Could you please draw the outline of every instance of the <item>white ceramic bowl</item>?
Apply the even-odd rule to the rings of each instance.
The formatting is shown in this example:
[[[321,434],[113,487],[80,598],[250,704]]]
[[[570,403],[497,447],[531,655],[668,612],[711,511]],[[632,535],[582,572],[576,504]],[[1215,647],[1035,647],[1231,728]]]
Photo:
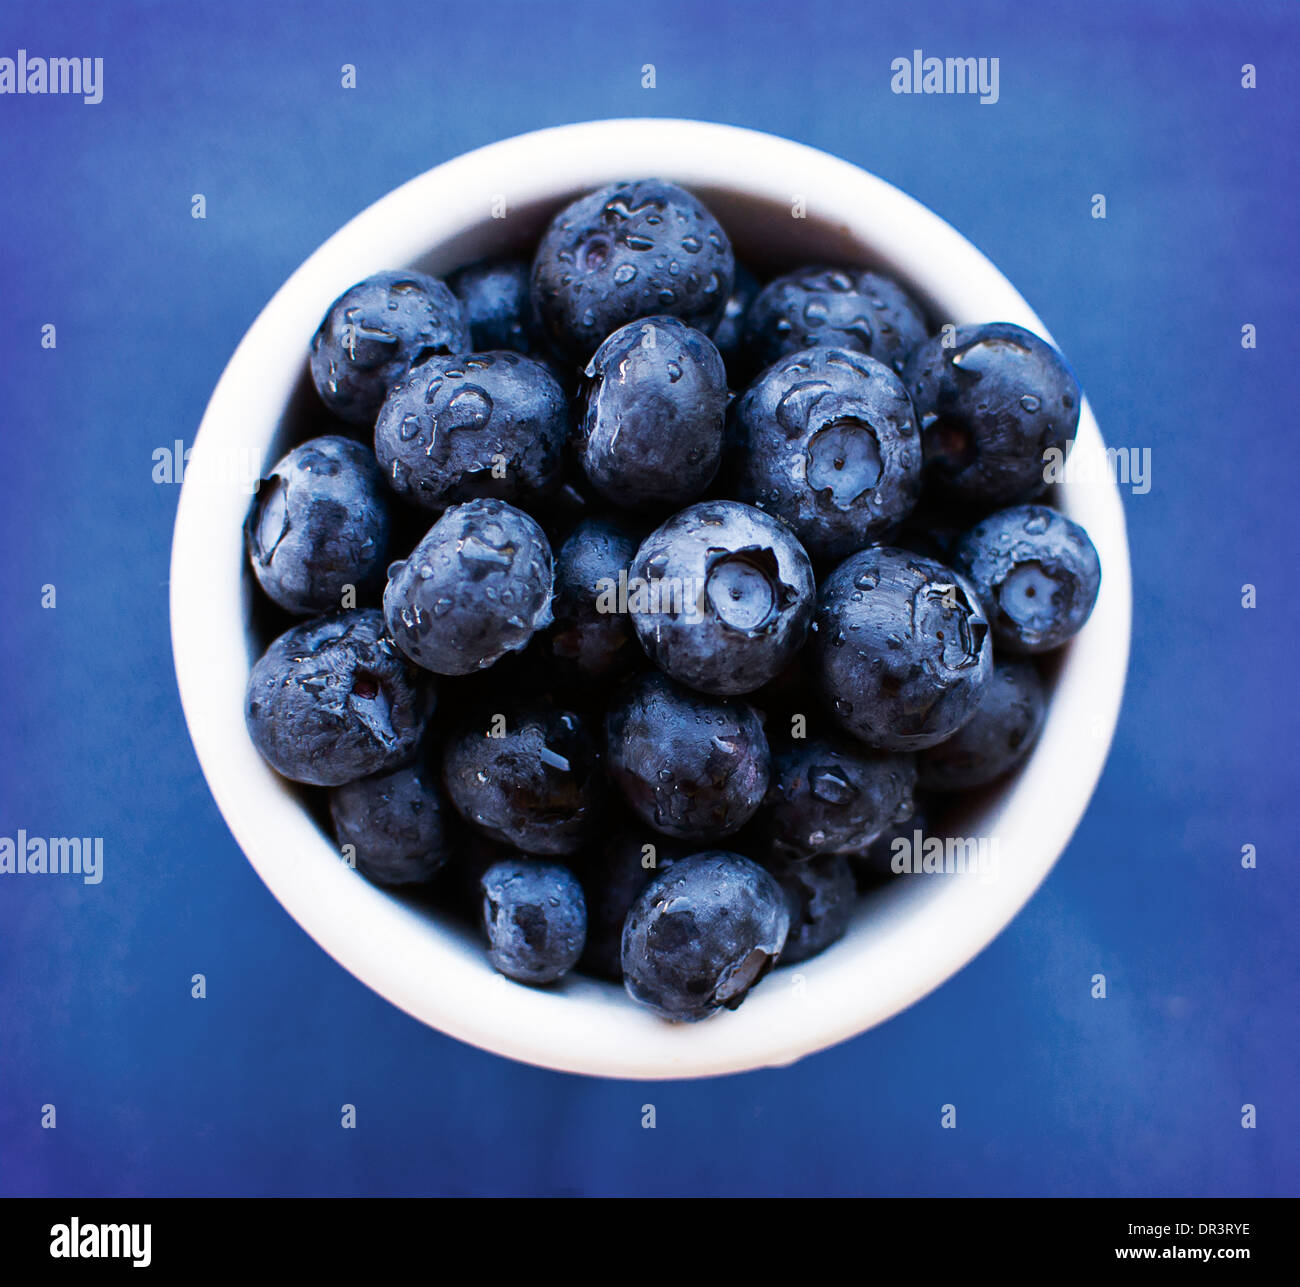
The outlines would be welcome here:
[[[1012,285],[965,238],[913,199],[843,160],[777,137],[721,125],[675,120],[631,119],[562,126],[499,142],[443,164],[385,196],[337,232],[292,275],[253,324],[220,379],[195,440],[179,505],[171,569],[171,621],[179,690],[199,760],[221,811],[249,860],[290,915],[338,962],[387,999],[432,1027],[487,1050],[550,1068],[604,1076],[653,1079],[698,1077],[788,1063],[882,1023],[938,986],[982,950],[1025,904],[1066,846],[1095,788],[1118,715],[1127,662],[1131,612],[1128,552],[1120,498],[1110,482],[1064,485],[1061,505],[1090,532],[1104,568],[1100,596],[1089,623],[1065,651],[1040,742],[1012,783],[974,807],[962,834],[997,840],[997,876],[901,876],[882,897],[865,901],[846,938],[816,959],[769,975],[738,1010],[695,1025],[670,1025],[637,1006],[615,985],[576,977],[551,990],[519,986],[494,973],[471,936],[365,881],[346,865],[293,790],[262,761],[245,731],[242,701],[258,646],[249,624],[252,589],[240,535],[254,479],[282,453],[286,408],[301,399],[308,341],[330,302],[350,284],[379,269],[414,266],[439,274],[485,255],[524,249],[558,208],[578,195],[619,178],[659,175],[697,192],[724,224],[741,258],[786,266],[827,259],[885,266],[927,300],[940,320],[1014,322],[1052,338]],[[1094,477],[1104,470],[1103,439],[1085,401],[1073,453]],[[508,216],[491,217],[503,199]],[[798,199],[807,217],[791,216]]]

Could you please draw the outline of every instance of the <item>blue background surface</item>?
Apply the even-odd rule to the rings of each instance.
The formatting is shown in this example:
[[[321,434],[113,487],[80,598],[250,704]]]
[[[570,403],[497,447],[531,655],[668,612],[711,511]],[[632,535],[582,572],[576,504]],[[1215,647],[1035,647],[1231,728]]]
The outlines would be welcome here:
[[[0,97],[0,346],[0,675],[0,834],[103,835],[105,882],[0,880],[0,1194],[1296,1194],[1298,1055],[1296,637],[1294,486],[1300,377],[1295,359],[1297,30],[1294,5],[803,3],[782,8],[736,3],[312,4],[7,4],[0,16],[0,52],[104,57],[105,98]],[[1110,763],[1078,835],[1043,889],[993,946],[937,993],[877,1031],[783,1071],[652,1087],[550,1074],[469,1049],[413,1022],[337,967],[281,910],[240,855],[204,786],[180,712],[170,658],[166,578],[177,488],[151,482],[152,451],[193,435],[214,382],[252,318],[292,269],[352,214],[412,175],[479,144],[548,124],[621,115],[706,117],[792,136],[869,168],[926,202],[991,255],[1047,322],[1080,374],[1110,443],[1152,449],[1152,491],[1126,498],[1137,600],[1130,685]],[[890,61],[919,47],[929,54],[1000,57],[1000,102],[890,94]],[[360,1129],[339,1130],[341,1103],[358,1105]],[[958,1130],[938,1128],[943,1103],[958,1104]],[[1090,999],[1093,973],[1109,976],[1109,999]],[[193,972],[208,975],[208,999],[189,998]],[[1240,88],[1244,62],[1259,64],[1259,88]],[[58,1105],[57,1130],[39,1128],[43,1103]],[[58,324],[57,350],[39,347],[44,322]],[[342,63],[358,66],[358,88],[340,89]],[[1258,1106],[1258,1129],[1240,1128],[1242,1104]],[[644,1102],[657,1104],[658,1129],[640,1128]],[[1239,866],[1244,843],[1258,846],[1258,870]],[[206,194],[207,220],[190,218],[192,193]],[[1239,604],[1244,582],[1259,586],[1255,611]],[[42,584],[57,585],[57,609],[41,610]],[[1259,327],[1258,349],[1240,347],[1245,322]],[[1090,217],[1094,192],[1109,200],[1104,222]]]

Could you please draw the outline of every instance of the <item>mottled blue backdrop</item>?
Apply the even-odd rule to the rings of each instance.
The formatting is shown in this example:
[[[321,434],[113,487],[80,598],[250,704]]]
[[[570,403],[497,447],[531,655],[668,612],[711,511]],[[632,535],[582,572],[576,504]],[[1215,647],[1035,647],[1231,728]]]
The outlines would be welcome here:
[[[0,10],[0,55],[103,56],[104,100],[0,96],[0,675],[0,833],[103,835],[109,869],[102,885],[0,877],[0,1194],[1294,1194],[1298,1187],[1297,1010],[1296,466],[1296,11],[1293,4],[1015,3],[521,3],[21,3]],[[463,1046],[409,1020],[335,965],[280,909],[239,853],[205,788],[180,714],[169,650],[166,576],[177,488],[151,481],[154,449],[192,436],[214,383],[244,330],[287,274],[353,213],[416,173],[477,145],[544,125],[627,114],[714,118],[783,134],[845,156],[915,194],[971,238],[1014,280],[1072,358],[1110,442],[1152,449],[1152,490],[1127,499],[1137,606],[1129,690],[1109,767],[1075,840],[1042,891],[997,942],[947,986],[881,1029],[788,1070],[650,1088],[535,1071]],[[1000,102],[891,94],[890,61],[913,51],[1000,58]],[[338,1129],[343,1101],[359,1105],[360,1130]],[[939,1130],[940,1104],[959,1104],[959,1129]],[[192,972],[208,975],[208,1000],[189,999]],[[1089,998],[1093,973],[1109,976],[1109,1000]],[[640,1128],[645,1101],[658,1105],[658,1129]],[[1258,64],[1258,88],[1242,89],[1242,64]],[[356,64],[357,88],[340,88],[341,64]],[[1242,870],[1242,845],[1257,845],[1258,869]],[[1244,1103],[1257,1105],[1258,1129],[1241,1129]],[[45,1103],[57,1105],[57,1130],[40,1128]],[[1094,192],[1107,196],[1106,220],[1090,217]],[[57,349],[41,348],[43,324],[57,325]],[[1245,582],[1259,587],[1255,610],[1240,606]],[[1258,327],[1258,348],[1242,349],[1242,325]]]

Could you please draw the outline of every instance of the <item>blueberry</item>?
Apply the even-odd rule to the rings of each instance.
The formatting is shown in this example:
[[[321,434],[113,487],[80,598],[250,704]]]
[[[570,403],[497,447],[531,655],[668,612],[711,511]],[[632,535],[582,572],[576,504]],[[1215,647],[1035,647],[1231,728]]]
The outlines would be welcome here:
[[[713,334],[714,343],[729,370],[742,362],[742,346],[745,323],[749,309],[760,290],[760,285],[752,272],[740,263],[736,263],[732,290],[727,299],[722,318]]]
[[[731,245],[717,221],[694,196],[673,184],[653,179],[609,185],[572,203],[555,217],[540,241],[533,263],[531,288],[534,307],[553,348],[570,359],[584,364],[608,334],[635,319],[668,313],[710,334],[722,317],[735,275]]]
[[[1040,505],[1026,505],[996,511],[965,535],[954,550],[953,565],[972,581],[991,626],[997,648],[1012,654],[1039,654],[1060,646],[1080,630],[1092,612],[1100,587],[1101,570],[1097,552],[1084,529],[1056,510]]]
[[[814,609],[815,585],[811,564],[801,545],[785,525],[751,506],[725,500],[702,502],[678,513],[645,539],[632,562],[629,578],[629,609],[643,648],[658,667],[680,682],[709,694],[732,695],[752,691],[776,677],[791,661],[804,642]]]
[[[448,276],[447,283],[459,302],[470,332],[471,346],[475,351],[509,350],[531,356],[538,350],[540,338],[530,299],[531,262],[523,259],[499,259],[480,261],[457,270]]]
[[[548,624],[553,575],[551,551],[540,527],[531,517],[505,502],[484,498],[449,508],[404,561],[390,566],[383,611],[398,647],[417,664],[439,674],[462,675],[487,667],[508,652],[523,649],[538,628]]]
[[[701,494],[714,479],[721,457],[728,391],[725,366],[710,338],[673,317],[648,317],[618,329],[600,345],[586,368],[587,385],[584,410],[578,427],[577,450],[584,471],[592,486],[611,502],[626,508],[649,505],[679,505]]]
[[[864,354],[834,347],[799,351],[769,368],[733,406],[729,431],[737,497],[773,514],[789,525],[814,558],[838,559],[889,534],[916,504],[921,484],[921,446],[912,407],[903,383],[887,366]]]
[[[919,782],[925,790],[949,792],[977,788],[997,780],[1027,757],[1038,737],[1045,716],[1046,689],[1032,660],[1013,658],[997,658],[989,684],[973,716],[954,735],[938,745],[921,752],[918,758]]]
[[[928,337],[922,309],[898,283],[889,278],[864,270],[816,266],[803,268],[774,279],[765,286],[748,309],[743,340],[746,356],[757,371],[797,351],[817,346],[845,347],[868,354],[901,374],[909,354]]]
[[[992,640],[973,585],[945,565],[904,550],[883,547],[864,550],[841,563],[822,585],[814,625],[814,661],[822,696],[843,728],[871,746],[889,750],[919,750],[945,740],[972,717],[992,670]]]
[[[934,337],[915,351],[908,365],[907,380],[923,435],[926,477],[946,494],[966,503],[987,508],[1033,498],[1044,489],[1049,449],[1065,454],[1076,433],[1081,396],[1077,381],[1059,353],[1039,337],[1012,323],[995,323],[958,327],[948,338]]]
[[[380,272],[352,286],[332,304],[311,342],[310,368],[315,387],[329,410],[348,424],[371,426],[390,389],[417,363],[434,354],[465,353],[471,348],[469,331],[456,298],[444,282],[416,271]]]
[[[596,680],[628,672],[640,656],[628,614],[618,610],[617,598],[620,581],[627,582],[628,567],[637,549],[636,540],[624,526],[610,519],[588,518],[576,525],[555,558],[554,624],[548,635],[550,653],[560,663]]]
[[[830,854],[803,861],[787,858],[769,858],[764,861],[764,867],[776,880],[786,898],[789,912],[789,928],[781,956],[782,966],[811,959],[844,936],[854,909],[857,891],[851,866],[844,856]]]
[[[586,934],[586,909],[581,885],[571,871],[558,864],[521,858],[508,858],[492,865],[481,877],[482,918],[489,945],[488,957],[496,970],[515,981],[531,984],[546,984],[558,980],[574,966],[581,955]]]
[[[487,496],[513,501],[550,490],[558,479],[569,428],[568,403],[558,383],[545,365],[515,353],[502,351],[458,356],[434,356],[413,369],[388,395],[375,425],[374,448],[380,466],[395,492],[427,509],[438,511],[450,504]]]
[[[783,949],[790,921],[786,896],[771,874],[739,854],[708,850],[680,860],[654,878],[635,900],[627,916],[621,945],[624,984],[631,997],[668,1020],[699,1021],[723,1008],[736,1010],[752,987],[772,968]]]
[[[247,690],[245,713],[248,732],[259,753],[284,777],[311,785],[336,786],[398,767],[413,759],[434,704],[434,693],[427,676],[408,663],[385,632],[383,616],[375,609],[344,611],[297,625],[276,639],[252,668]]]
[[[352,848],[356,869],[375,883],[394,886],[428,882],[449,857],[440,794],[421,766],[411,766],[357,780],[335,788],[328,799],[337,844]]]
[[[617,981],[622,979],[621,943],[626,916],[636,898],[655,875],[689,852],[683,845],[643,826],[619,829],[587,854],[580,870],[588,911],[588,941],[579,967],[596,976]]]
[[[771,780],[760,821],[775,854],[795,860],[856,852],[868,846],[883,830],[912,816],[917,770],[912,755],[877,753],[844,739],[818,738],[798,741],[774,756]]]
[[[345,590],[351,586],[362,599],[378,591],[383,583],[391,527],[385,490],[371,452],[345,437],[329,436],[309,440],[283,457],[262,481],[245,526],[245,544],[254,573],[264,592],[280,606],[295,614],[319,613],[340,607]]]
[[[491,838],[527,853],[550,855],[576,853],[593,832],[602,787],[592,740],[580,714],[546,702],[530,702],[506,711],[482,711],[465,719],[448,737],[443,748],[443,780],[446,791],[461,816]]]
[[[662,675],[650,673],[631,681],[609,711],[606,721],[608,769],[637,815],[664,834],[686,838],[717,838],[736,832],[758,810],[767,787],[770,762],[768,745],[757,712],[745,702],[704,698],[680,687]]]

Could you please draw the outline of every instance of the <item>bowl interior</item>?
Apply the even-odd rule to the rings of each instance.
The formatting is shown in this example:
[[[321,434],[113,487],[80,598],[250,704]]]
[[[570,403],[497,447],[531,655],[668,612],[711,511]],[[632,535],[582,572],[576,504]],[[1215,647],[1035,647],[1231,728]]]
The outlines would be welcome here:
[[[904,194],[842,161],[772,136],[695,122],[635,120],[561,127],[483,148],[420,176],[363,212],[314,254],[274,297],[238,348],[213,395],[192,452],[178,514],[172,569],[172,629],[182,701],[204,772],[235,838],[285,909],[344,966],[397,1005],[433,1026],[495,1052],[560,1069],[615,1076],[655,1078],[708,1075],[791,1061],[879,1023],[938,985],[986,945],[1025,902],[1066,845],[1096,784],[1117,716],[1127,661],[1130,610],[1128,554],[1118,493],[1110,481],[1062,485],[1056,503],[1088,530],[1102,558],[1103,588],[1091,620],[1059,656],[1049,713],[1035,753],[1008,783],[966,799],[943,829],[977,847],[951,846],[948,854],[983,853],[983,870],[896,878],[861,902],[847,937],[817,958],[773,973],[736,1011],[698,1025],[668,1025],[630,1003],[619,986],[575,976],[550,989],[523,988],[492,972],[475,935],[431,907],[427,898],[380,891],[342,863],[319,815],[259,758],[244,730],[241,704],[250,668],[271,637],[287,625],[260,600],[244,558],[241,528],[256,478],[296,441],[327,429],[305,368],[307,342],[329,303],[352,282],[382,268],[414,267],[439,275],[485,256],[526,252],[557,208],[596,185],[639,174],[666,176],[696,191],[727,229],[740,259],[767,273],[814,260],[882,267],[914,289],[937,322],[1013,321],[1051,337],[1008,281],[954,230]],[[1105,476],[1103,442],[1085,400],[1075,450]]]

